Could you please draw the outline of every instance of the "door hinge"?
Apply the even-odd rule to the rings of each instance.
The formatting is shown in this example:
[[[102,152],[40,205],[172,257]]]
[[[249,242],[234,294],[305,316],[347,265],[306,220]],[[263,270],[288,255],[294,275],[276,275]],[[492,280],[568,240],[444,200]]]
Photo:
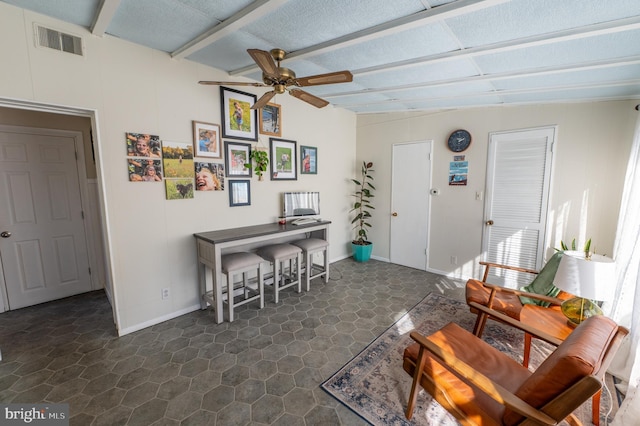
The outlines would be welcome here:
[[[89,266],[88,271],[89,275],[93,274],[92,273],[91,269]]]
[[[82,209],[81,211],[81,216],[84,221],[85,218],[84,212]]]
[[[78,152],[76,151],[74,152],[76,161],[78,160]]]

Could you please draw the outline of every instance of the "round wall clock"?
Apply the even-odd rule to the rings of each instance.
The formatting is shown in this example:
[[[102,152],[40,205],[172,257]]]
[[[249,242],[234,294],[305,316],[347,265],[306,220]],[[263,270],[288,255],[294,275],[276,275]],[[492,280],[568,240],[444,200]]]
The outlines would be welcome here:
[[[450,150],[454,152],[461,152],[467,149],[470,145],[472,139],[470,134],[467,130],[459,129],[453,132],[452,132],[448,139],[447,143]]]

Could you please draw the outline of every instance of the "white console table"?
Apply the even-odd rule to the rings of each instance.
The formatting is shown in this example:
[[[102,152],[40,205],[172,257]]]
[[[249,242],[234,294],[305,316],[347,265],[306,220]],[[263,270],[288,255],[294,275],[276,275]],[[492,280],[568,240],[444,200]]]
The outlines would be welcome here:
[[[222,299],[222,288],[223,284],[221,268],[221,257],[223,253],[231,253],[241,251],[254,251],[259,247],[270,244],[276,244],[309,237],[319,238],[329,241],[329,229],[330,221],[320,221],[302,225],[283,224],[267,224],[205,232],[194,234],[197,246],[199,291],[200,297],[201,309],[206,309],[209,303],[215,310],[215,322],[220,324],[223,320]],[[327,247],[326,259],[329,259],[329,247]],[[324,278],[328,282],[328,273]],[[206,291],[211,287],[211,292]]]

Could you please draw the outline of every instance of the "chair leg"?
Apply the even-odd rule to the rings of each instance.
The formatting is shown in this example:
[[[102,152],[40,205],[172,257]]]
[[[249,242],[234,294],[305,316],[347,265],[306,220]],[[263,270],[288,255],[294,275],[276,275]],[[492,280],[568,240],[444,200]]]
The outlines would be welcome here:
[[[230,271],[227,275],[227,302],[229,318],[229,322],[233,322],[234,318],[234,304],[233,281],[233,275]]]
[[[478,337],[481,338],[486,322],[488,316],[484,313],[480,312],[477,317],[475,325],[473,330],[473,334]]]
[[[524,350],[523,357],[523,361],[522,365],[527,368],[529,367],[530,354],[532,335],[528,333],[525,333]]]
[[[302,254],[298,253],[297,257],[295,258],[296,268],[297,274],[296,272],[297,286],[297,293],[301,293],[302,289],[301,276],[301,268]],[[308,280],[307,283],[307,290],[309,290],[308,284]]]
[[[406,412],[405,415],[409,421],[412,417],[413,413],[416,402],[417,396],[419,392],[419,384],[421,375],[424,368],[425,360],[424,353],[424,349],[421,345],[419,352],[417,360],[413,377],[412,385]]]
[[[602,390],[598,390],[598,392],[592,396],[592,422],[595,426],[599,426],[600,422],[600,402],[601,398]]]
[[[313,254],[309,252],[306,253],[306,258],[305,262],[306,262],[305,268],[306,290],[307,291],[311,290],[310,289],[310,278],[312,274],[313,267],[313,263],[312,258],[313,258]]]
[[[262,266],[260,263],[258,266],[258,290],[260,295],[259,300],[260,305],[260,309],[264,308],[264,275],[263,271]]]

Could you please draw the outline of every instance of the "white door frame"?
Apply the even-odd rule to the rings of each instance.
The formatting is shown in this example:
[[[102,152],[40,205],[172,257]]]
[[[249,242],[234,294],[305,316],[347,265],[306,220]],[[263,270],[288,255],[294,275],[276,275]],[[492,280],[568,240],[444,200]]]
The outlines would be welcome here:
[[[43,103],[26,100],[6,98],[0,97],[0,107],[75,116],[88,117],[91,121],[98,187],[98,197],[102,227],[105,258],[106,292],[111,304],[116,330],[120,329],[119,311],[117,307],[117,289],[112,280],[114,276],[113,263],[113,254],[110,234],[109,218],[107,214],[107,202],[104,184],[105,180],[104,173],[104,166],[102,162],[102,146],[100,142],[100,135],[98,117],[98,110],[92,109],[75,107]],[[88,190],[86,184],[86,170],[83,170],[84,179],[80,186],[83,199],[88,201]],[[0,269],[0,284],[4,287],[3,271]],[[84,168],[84,161],[79,161],[79,167]],[[6,302],[0,291],[3,307]]]
[[[83,212],[88,211],[89,198],[88,191],[84,151],[84,144],[82,132],[78,131],[42,128],[0,124],[0,132],[16,133],[23,134],[32,134],[44,136],[54,136],[67,137],[73,139],[76,156],[75,168],[78,176],[79,190],[81,208]],[[95,255],[91,242],[96,239],[90,228],[85,214],[84,216],[83,225],[85,241],[87,247],[88,265],[93,271],[98,271]],[[0,272],[2,276],[0,279],[0,297],[2,300],[2,306],[0,306],[0,313],[9,309],[9,305],[7,297],[8,291],[2,269],[2,264],[0,261]],[[90,288],[95,288],[96,284],[95,280],[96,278],[95,274],[90,274]]]
[[[424,220],[426,221],[425,228],[426,236],[424,244],[425,254],[424,264],[419,270],[428,270],[429,262],[429,244],[430,230],[431,196],[428,194],[431,186],[433,169],[433,140],[418,140],[413,141],[401,142],[392,144],[392,159],[391,182],[391,209],[390,214],[393,215],[397,206],[394,205],[394,188],[396,176],[396,171],[394,170],[395,160],[395,148],[398,146],[409,145],[424,144],[428,147],[429,153],[427,161],[429,165],[429,173],[427,185],[427,189],[425,193],[427,203]],[[395,217],[390,217],[389,248],[389,258],[392,263],[394,259],[393,252],[393,245],[392,241],[394,237],[392,232],[393,224]]]
[[[520,129],[507,131],[493,132],[489,133],[489,156],[487,162],[487,172],[486,191],[484,214],[484,223],[482,241],[483,260],[492,260],[486,258],[488,251],[488,238],[489,226],[486,221],[492,220],[492,214],[491,210],[493,181],[495,171],[489,167],[492,163],[491,157],[496,154],[494,152],[495,145],[493,141],[495,136],[499,136],[529,132],[540,132],[551,131],[552,133],[549,143],[548,151],[549,155],[546,160],[545,174],[544,178],[547,184],[541,205],[542,210],[540,216],[542,225],[540,229],[539,240],[536,252],[536,265],[525,265],[539,270],[541,268],[544,256],[544,249],[549,236],[548,224],[550,212],[553,176],[554,160],[554,152],[557,141],[558,129],[558,125],[550,125],[532,128]],[[524,265],[513,265],[516,266],[526,266]]]

